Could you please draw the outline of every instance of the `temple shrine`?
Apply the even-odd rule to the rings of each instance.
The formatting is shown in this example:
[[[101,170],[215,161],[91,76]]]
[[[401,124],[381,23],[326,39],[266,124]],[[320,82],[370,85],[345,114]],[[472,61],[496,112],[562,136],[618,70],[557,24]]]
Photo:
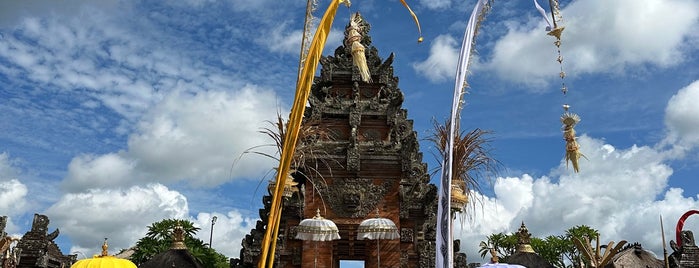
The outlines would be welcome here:
[[[341,261],[362,261],[365,267],[377,267],[380,258],[380,267],[434,267],[437,193],[436,186],[429,183],[430,178],[419,148],[417,133],[413,129],[413,122],[407,118],[407,111],[401,107],[405,96],[398,87],[398,79],[393,73],[394,54],[390,54],[386,60],[381,59],[368,34],[370,25],[361,20],[362,45],[366,48],[366,60],[371,76],[370,82],[363,82],[357,67],[353,66],[351,47],[346,43],[335,50],[334,55],[321,58],[320,76],[315,78],[305,115],[302,128],[317,128],[328,135],[301,135],[296,154],[302,156],[301,164],[291,167],[293,180],[284,203],[275,254],[275,267],[308,267],[314,264],[318,267],[340,267]],[[260,218],[255,229],[243,239],[240,259],[233,259],[231,267],[256,267],[271,205],[271,195],[263,196],[264,208],[260,210]],[[334,221],[339,230],[340,240],[320,242],[296,240],[296,230],[301,220],[315,217],[317,209],[324,218]],[[394,221],[401,238],[393,240],[357,240],[357,227],[363,220],[377,216]],[[465,267],[465,255],[457,254],[461,263]]]

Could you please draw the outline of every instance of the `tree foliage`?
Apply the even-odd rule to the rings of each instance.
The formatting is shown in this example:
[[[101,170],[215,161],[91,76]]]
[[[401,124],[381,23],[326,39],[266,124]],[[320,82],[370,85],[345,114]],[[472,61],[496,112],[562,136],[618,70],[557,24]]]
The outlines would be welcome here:
[[[581,254],[573,243],[573,238],[583,239],[585,237],[592,239],[599,235],[598,231],[586,225],[580,225],[567,229],[564,235],[551,235],[544,238],[531,237],[531,246],[537,254],[554,266],[563,268],[568,267],[573,267],[573,264],[578,264],[582,261],[585,261]],[[485,241],[481,241],[479,245],[479,253],[482,258],[486,258],[492,248],[496,251],[501,262],[507,262],[507,259],[515,253],[518,241],[516,233],[507,234],[503,233],[498,233],[487,236]]]
[[[169,250],[173,242],[173,229],[179,224],[184,230],[185,241],[184,242],[191,254],[206,267],[224,268],[229,266],[228,261],[226,256],[217,252],[201,240],[195,237],[200,228],[196,227],[191,221],[178,219],[166,219],[161,221],[153,223],[149,226],[145,237],[139,239],[136,245],[135,253],[131,256],[130,260],[139,266],[156,255]]]

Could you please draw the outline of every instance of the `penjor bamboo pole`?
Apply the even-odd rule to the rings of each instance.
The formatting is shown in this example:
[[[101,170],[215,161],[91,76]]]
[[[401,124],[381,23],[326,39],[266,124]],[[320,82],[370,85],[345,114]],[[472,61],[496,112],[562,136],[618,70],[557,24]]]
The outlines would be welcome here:
[[[661,229],[662,243],[664,259],[664,266],[665,268],[669,268],[669,263],[667,250],[666,246],[666,242],[664,232],[664,228],[662,215],[660,215],[660,225]]]
[[[345,0],[333,0],[329,6],[320,22],[310,46],[308,56],[296,86],[296,92],[285,134],[276,180],[275,192],[272,201],[270,214],[268,220],[268,225],[262,243],[261,253],[258,264],[258,268],[269,267],[273,267],[274,263],[274,253],[276,245],[280,218],[282,210],[281,203],[284,188],[297,142],[303,115],[305,110],[305,105],[309,96],[314,74],[316,69],[324,46],[326,41],[339,4],[345,2]]]

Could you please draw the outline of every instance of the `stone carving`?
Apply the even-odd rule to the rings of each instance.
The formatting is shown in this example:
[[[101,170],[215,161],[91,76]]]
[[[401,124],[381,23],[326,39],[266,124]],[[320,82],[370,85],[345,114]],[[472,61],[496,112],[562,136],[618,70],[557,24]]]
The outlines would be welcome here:
[[[0,238],[2,238],[6,236],[7,234],[5,231],[6,226],[7,222],[7,216],[1,216],[0,219]]]
[[[364,218],[371,212],[375,211],[377,205],[390,188],[391,182],[387,181],[380,185],[373,184],[371,179],[364,179],[358,178],[356,179],[335,179],[333,182],[333,187],[323,186],[318,189],[322,195],[327,197],[327,201],[333,210],[338,216],[354,218]]]
[[[680,246],[674,241],[670,242],[671,247],[674,251],[669,257],[669,263],[670,267],[675,268],[699,268],[699,248],[695,243],[693,232],[689,230],[683,230],[680,234],[682,241],[682,245]]]
[[[414,241],[414,230],[411,228],[401,228],[400,237],[401,242],[405,242],[410,243]]]
[[[436,250],[434,241],[419,241],[418,244],[418,250],[420,258],[419,265],[418,267],[423,268],[431,268],[435,267],[435,256],[436,258],[435,250]]]
[[[18,260],[17,267],[48,267],[46,268],[70,267],[77,259],[77,255],[63,255],[54,241],[59,234],[59,230],[57,229],[51,233],[48,233],[49,218],[45,215],[35,214],[31,230],[24,234],[15,248],[21,250],[18,256]]]

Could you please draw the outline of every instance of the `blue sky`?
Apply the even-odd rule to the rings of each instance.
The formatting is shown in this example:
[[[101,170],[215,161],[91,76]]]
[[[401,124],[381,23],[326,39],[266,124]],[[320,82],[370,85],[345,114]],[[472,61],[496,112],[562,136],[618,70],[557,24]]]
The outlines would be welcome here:
[[[305,1],[192,0],[169,3],[158,1],[25,1],[0,2],[0,215],[9,215],[8,233],[20,235],[29,230],[34,212],[49,215],[52,228],[61,228],[59,243],[65,253],[80,251],[89,256],[98,252],[103,237],[109,237],[112,250],[132,246],[150,223],[165,218],[188,218],[200,225],[202,239],[208,241],[211,216],[216,215],[213,246],[230,257],[237,257],[242,237],[254,226],[269,171],[276,165],[272,160],[247,154],[232,165],[246,148],[273,142],[257,132],[279,113],[287,114],[293,96]],[[672,226],[683,212],[699,207],[696,177],[699,172],[699,33],[699,3],[694,0],[561,1],[564,26],[562,50],[569,94],[562,96],[553,39],[545,34],[544,23],[530,1],[495,1],[477,39],[462,122],[465,127],[492,130],[494,155],[503,163],[504,171],[484,188],[482,206],[468,213],[472,219],[456,226],[463,250],[477,262],[476,246],[491,232],[514,232],[524,220],[533,236],[556,235],[575,225],[586,224],[601,231],[603,240],[639,242],[658,255],[662,254],[658,218],[662,213],[667,226]],[[372,26],[370,34],[383,59],[395,51],[394,69],[405,97],[404,105],[421,140],[429,136],[433,118],[442,121],[449,115],[456,58],[466,22],[475,1],[430,0],[410,1],[422,24],[425,42],[416,44],[417,30],[407,11],[397,1],[355,0],[351,8],[340,8],[326,48],[326,55],[339,46],[350,12],[359,11]],[[566,168],[559,118],[565,102],[583,119],[576,128],[584,155],[579,175]],[[436,168],[430,143],[422,142],[421,149],[430,168]],[[687,228],[698,230],[699,220],[689,218]],[[316,17],[325,9],[328,1],[320,1]],[[666,239],[674,238],[673,227],[667,228]]]

